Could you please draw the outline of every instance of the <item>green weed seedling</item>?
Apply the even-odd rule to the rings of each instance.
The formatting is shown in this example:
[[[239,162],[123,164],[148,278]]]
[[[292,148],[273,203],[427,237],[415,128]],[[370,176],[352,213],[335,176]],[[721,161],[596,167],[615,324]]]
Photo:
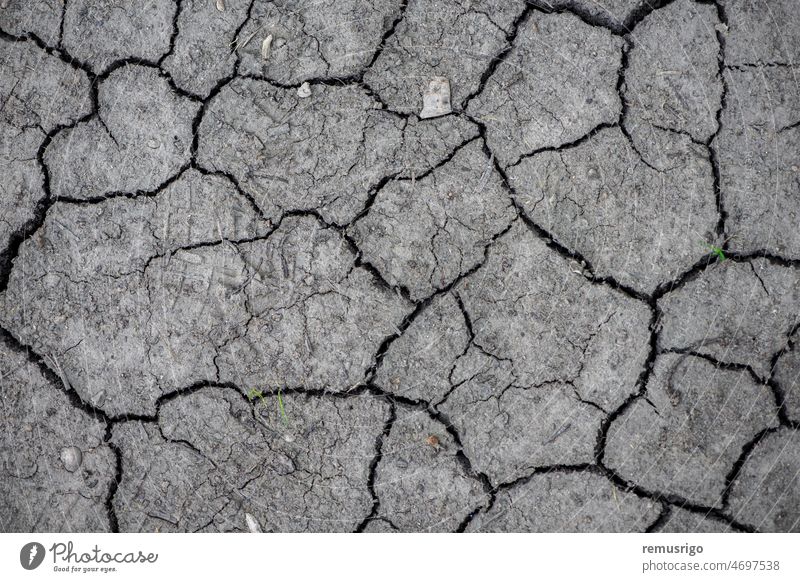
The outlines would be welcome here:
[[[281,419],[284,424],[288,424],[288,418],[286,414],[282,396],[282,390],[278,388],[277,397],[278,407]],[[264,408],[268,408],[262,391],[256,388],[253,388],[248,392],[247,397],[252,401],[258,398]]]
[[[248,392],[247,397],[252,401],[258,398],[261,400],[262,404],[264,404],[264,397],[262,391],[261,391],[255,387]]]
[[[726,260],[726,257],[722,248],[716,246],[708,243],[704,242],[705,246],[706,246],[718,257],[721,262]]]
[[[279,410],[282,420],[284,424],[288,424],[288,419],[286,414],[282,397],[281,389],[279,389],[277,393],[277,398]]]

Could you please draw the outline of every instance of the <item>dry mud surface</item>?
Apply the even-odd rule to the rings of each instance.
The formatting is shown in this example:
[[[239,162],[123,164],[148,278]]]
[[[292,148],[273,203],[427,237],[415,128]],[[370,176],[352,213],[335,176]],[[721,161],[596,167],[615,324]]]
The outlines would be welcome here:
[[[0,13],[0,531],[578,531],[800,531],[800,156],[799,21],[795,0],[273,0],[94,0],[1,0]]]

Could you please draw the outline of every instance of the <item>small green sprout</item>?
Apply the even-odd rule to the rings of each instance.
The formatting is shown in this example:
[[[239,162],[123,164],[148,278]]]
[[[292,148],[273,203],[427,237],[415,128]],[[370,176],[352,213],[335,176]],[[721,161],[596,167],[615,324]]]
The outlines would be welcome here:
[[[281,417],[284,423],[284,424],[288,424],[288,419],[285,410],[281,392],[281,389],[278,389],[277,396],[278,405]]]
[[[712,244],[707,243],[703,243],[718,257],[721,262],[726,260],[726,257],[722,248],[716,246]]]
[[[247,396],[251,401],[255,399],[255,398],[259,398],[261,401],[263,405],[264,401],[264,397],[262,391],[256,388],[253,388],[248,392]]]
[[[288,418],[286,414],[282,396],[282,390],[278,388],[277,395],[278,407],[281,418],[284,424],[288,424]],[[263,392],[256,388],[252,388],[247,395],[248,399],[252,401],[258,398],[263,406],[267,408]]]

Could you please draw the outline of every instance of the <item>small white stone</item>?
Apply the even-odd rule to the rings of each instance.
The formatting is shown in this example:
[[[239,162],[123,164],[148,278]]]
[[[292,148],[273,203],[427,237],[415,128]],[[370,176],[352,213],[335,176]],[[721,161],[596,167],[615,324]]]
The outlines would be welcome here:
[[[248,529],[251,533],[263,533],[260,525],[253,515],[249,513],[245,513],[245,518]]]
[[[310,86],[308,82],[305,82],[298,88],[297,93],[298,97],[302,98],[306,98],[311,96],[311,90]]]
[[[225,8],[224,0],[216,0],[216,7],[218,11],[222,12],[226,9]]]
[[[65,469],[70,472],[75,472],[80,466],[82,462],[82,452],[78,447],[70,446],[61,450],[60,457]]]
[[[452,112],[449,80],[444,77],[434,77],[429,82],[427,91],[423,94],[423,108],[420,114],[420,118],[424,119],[446,115]]]
[[[263,61],[268,61],[270,57],[271,51],[271,47],[273,39],[273,35],[269,34],[263,41],[261,47],[261,56]]]

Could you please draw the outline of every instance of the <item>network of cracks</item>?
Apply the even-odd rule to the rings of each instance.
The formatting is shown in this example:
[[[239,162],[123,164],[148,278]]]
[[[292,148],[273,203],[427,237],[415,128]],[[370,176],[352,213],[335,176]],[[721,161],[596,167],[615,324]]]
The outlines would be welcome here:
[[[789,0],[536,0],[387,0],[304,3],[290,0],[154,0],[121,9],[112,1],[7,0],[0,5],[0,80],[3,183],[0,203],[0,389],[3,437],[0,525],[3,531],[792,531],[800,529],[800,352],[794,348],[800,328],[800,216],[800,93],[792,64],[800,50],[800,31]],[[432,78],[450,82],[452,112],[421,119],[422,94]]]

